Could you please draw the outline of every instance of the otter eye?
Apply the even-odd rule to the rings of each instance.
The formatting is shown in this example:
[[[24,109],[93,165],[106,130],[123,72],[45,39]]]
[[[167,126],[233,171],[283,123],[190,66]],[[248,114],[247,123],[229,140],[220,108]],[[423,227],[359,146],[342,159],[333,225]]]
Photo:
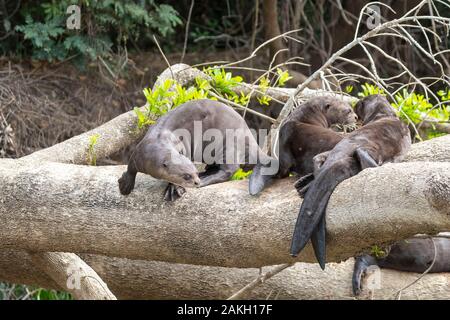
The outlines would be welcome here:
[[[187,181],[191,180],[192,176],[189,174],[183,174],[183,179]]]
[[[168,167],[166,163],[163,163],[163,167],[167,168]]]

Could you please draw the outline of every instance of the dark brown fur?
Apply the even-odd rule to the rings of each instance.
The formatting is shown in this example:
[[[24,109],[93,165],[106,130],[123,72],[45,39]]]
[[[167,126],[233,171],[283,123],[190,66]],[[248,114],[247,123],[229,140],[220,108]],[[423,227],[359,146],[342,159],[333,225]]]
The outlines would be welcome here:
[[[356,113],[363,121],[363,127],[351,133],[344,138],[324,157],[325,161],[318,165],[314,173],[314,181],[309,183],[298,217],[291,245],[291,255],[296,256],[304,247],[310,238],[321,267],[325,268],[325,212],[328,201],[334,189],[340,182],[353,176],[365,168],[377,166],[387,162],[399,161],[407,152],[411,143],[409,131],[406,125],[401,122],[385,97],[378,95],[372,95],[359,101],[356,107]],[[305,187],[298,183],[297,187],[303,187],[304,193]]]
[[[262,171],[264,164],[258,164],[255,168],[250,178],[249,187],[250,194],[255,195],[264,189],[270,182],[274,178],[283,178],[288,176],[292,172],[302,175],[308,174],[313,172],[313,157],[318,154],[331,149],[342,139],[343,135],[330,129],[332,125],[338,124],[351,125],[356,123],[356,116],[350,105],[336,98],[330,97],[316,97],[297,107],[282,125],[279,132],[278,168],[278,173],[271,175],[264,175]]]
[[[368,255],[363,255],[356,257],[352,281],[353,292],[356,296],[360,294],[361,290],[361,281],[363,276],[370,266],[377,266],[383,268],[387,268],[396,270],[420,273],[424,272],[433,265],[433,267],[428,271],[429,273],[450,272],[450,238],[445,236],[436,236],[432,237],[417,237],[400,241],[391,246],[386,257],[378,258]]]

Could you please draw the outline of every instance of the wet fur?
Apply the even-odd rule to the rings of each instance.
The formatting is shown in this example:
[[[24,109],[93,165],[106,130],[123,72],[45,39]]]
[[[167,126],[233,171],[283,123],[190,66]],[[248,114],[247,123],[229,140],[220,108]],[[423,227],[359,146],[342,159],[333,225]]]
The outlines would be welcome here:
[[[255,195],[262,191],[274,178],[286,178],[292,171],[301,176],[313,172],[313,165],[312,158],[318,154],[331,149],[342,139],[343,135],[330,129],[331,126],[337,124],[355,124],[356,117],[349,105],[336,98],[330,97],[316,97],[299,106],[292,113],[282,125],[279,132],[278,142],[279,148],[278,153],[279,169],[277,174],[273,175],[265,175],[261,174],[262,164],[257,164],[250,178],[249,185],[249,193]]]
[[[351,133],[341,140],[328,154],[321,167],[314,174],[314,180],[308,184],[304,199],[297,220],[292,240],[290,254],[296,257],[311,238],[315,250],[315,254],[320,265],[324,270],[326,261],[325,250],[325,212],[330,197],[336,186],[341,182],[357,174],[366,168],[381,165],[387,162],[399,161],[409,149],[411,143],[409,129],[398,118],[386,98],[379,95],[372,95],[359,101],[355,109],[358,115],[363,121],[363,127]]]

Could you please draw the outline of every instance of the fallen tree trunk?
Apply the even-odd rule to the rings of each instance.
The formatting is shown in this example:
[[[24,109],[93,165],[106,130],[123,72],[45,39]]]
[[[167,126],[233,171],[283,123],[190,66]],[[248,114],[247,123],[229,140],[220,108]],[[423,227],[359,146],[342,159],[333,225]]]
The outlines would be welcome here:
[[[34,166],[27,162],[6,159],[0,161],[0,246],[37,251],[51,251],[93,253],[126,258],[231,267],[256,267],[293,261],[287,253],[300,202],[290,179],[280,180],[258,197],[248,196],[247,181],[229,182],[191,190],[174,203],[164,202],[162,198],[164,183],[144,175],[138,175],[135,189],[130,196],[123,196],[118,192],[117,179],[126,168],[122,166],[93,167],[54,163],[45,163]],[[390,164],[374,169],[368,169],[339,185],[330,200],[327,212],[328,246],[327,251],[328,261],[339,261],[351,257],[374,244],[383,244],[406,238],[418,233],[434,233],[450,229],[450,163],[412,163]],[[300,261],[316,261],[309,246],[300,256]]]
[[[119,299],[226,299],[258,276],[260,269],[246,269],[209,267],[123,259],[92,255],[81,255],[83,259],[93,267]],[[298,263],[257,287],[245,299],[353,299],[351,291],[351,278],[353,266],[353,258],[343,263],[332,263],[327,265],[327,269],[323,271],[315,264]],[[22,251],[14,250],[2,250],[0,254],[0,279],[15,283],[25,283],[49,288],[60,289],[49,277],[35,269],[28,255]],[[425,275],[421,280],[402,292],[401,299],[450,299],[450,273]],[[394,299],[397,291],[418,278],[419,274],[382,269],[381,274],[381,287],[373,292],[373,299]],[[366,288],[360,298],[371,300],[372,296]],[[269,266],[262,271],[268,271]]]
[[[87,162],[89,139],[94,134],[101,135],[95,150],[98,158],[106,157],[140,138],[142,133],[135,130],[136,116],[130,112],[112,120],[101,127],[19,160],[0,160],[0,182],[4,187],[0,192],[0,241],[4,247],[32,250],[85,252],[124,257],[229,266],[257,266],[285,262],[290,233],[299,205],[298,199],[293,193],[287,194],[286,189],[293,190],[288,181],[281,182],[259,198],[248,198],[245,181],[213,186],[199,190],[192,190],[181,200],[173,205],[161,202],[162,183],[140,175],[136,191],[128,199],[118,195],[117,180],[123,168],[119,167],[99,168],[52,163],[47,161],[83,164]],[[420,232],[432,233],[448,229],[449,177],[448,164],[428,163],[425,170],[421,170],[424,164],[394,165],[367,171],[350,180],[348,188],[339,186],[342,194],[331,198],[329,220],[330,232],[330,260],[338,261],[364,249],[372,244],[390,242]],[[407,160],[448,161],[450,138],[444,137],[414,146]],[[202,73],[185,65],[177,65],[164,72],[158,81],[163,81],[168,74],[175,75],[179,83],[183,84],[193,80],[193,75],[202,76]],[[163,268],[185,273],[176,267],[202,274],[203,268],[221,273],[223,268],[200,267],[151,262],[158,265],[154,272]],[[106,259],[102,267],[106,269],[111,261],[122,261],[138,267],[128,260],[91,256],[90,263],[95,263],[95,259]],[[279,94],[279,100],[284,101],[293,93],[288,89],[276,89],[272,94]],[[35,253],[39,259],[33,259],[48,268],[53,262],[40,259],[53,253]],[[356,194],[369,204],[358,207],[350,200]],[[361,243],[355,244],[352,228],[360,232]],[[366,209],[378,214],[367,219],[360,211]],[[300,259],[313,261],[309,247]],[[246,92],[257,92],[255,87],[244,85],[239,88]],[[383,203],[396,191],[396,197],[389,203]],[[8,280],[8,273],[0,270],[0,276]],[[389,175],[394,175],[398,181],[391,183]],[[47,277],[45,283],[56,285],[54,281]],[[104,277],[99,265],[95,269]],[[56,264],[62,264],[63,258],[59,257]],[[350,239],[351,245],[340,243]],[[378,183],[375,179],[383,179],[384,183]],[[398,209],[398,216],[392,213]],[[369,222],[376,224],[376,229]]]

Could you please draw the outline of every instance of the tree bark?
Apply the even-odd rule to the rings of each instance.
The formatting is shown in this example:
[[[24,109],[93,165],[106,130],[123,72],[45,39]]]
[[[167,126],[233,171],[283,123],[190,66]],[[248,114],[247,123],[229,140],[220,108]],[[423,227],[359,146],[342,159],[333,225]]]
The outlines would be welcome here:
[[[284,62],[286,56],[285,52],[279,52],[287,48],[283,44],[283,39],[280,37],[281,33],[279,24],[278,19],[278,13],[277,0],[264,0],[263,5],[263,14],[265,35],[265,39],[267,40],[278,37],[278,38],[270,42],[269,46],[270,52],[270,56],[274,61],[274,65],[280,64]]]
[[[116,298],[111,292],[106,284],[97,274],[94,270],[76,255],[72,253],[66,253],[49,252],[45,253],[30,253],[31,261],[39,267],[57,283],[59,288],[72,294],[75,299],[82,300],[116,300]]]
[[[258,197],[248,196],[247,181],[236,181],[190,190],[180,199],[173,203],[165,203],[162,198],[164,183],[142,174],[138,175],[135,189],[130,196],[123,196],[118,192],[117,180],[126,167],[121,166],[93,167],[54,163],[44,163],[34,166],[22,160],[0,160],[0,204],[0,242],[3,247],[26,249],[32,251],[50,251],[96,253],[126,258],[233,267],[257,267],[294,261],[287,255],[291,235],[301,202],[292,185],[292,179],[280,180]],[[327,250],[328,261],[338,261],[351,257],[374,244],[383,244],[406,238],[418,233],[434,233],[450,229],[450,163],[426,162],[411,162],[387,165],[374,169],[368,169],[340,184],[331,197],[327,212],[328,245]],[[299,260],[309,262],[315,261],[310,247],[306,247]]]
[[[226,299],[259,276],[259,269],[245,269],[199,266],[132,260],[94,255],[81,255],[83,259],[96,270],[119,299]],[[345,262],[327,264],[326,270],[322,271],[317,264],[298,263],[260,285],[244,298],[257,299],[354,299],[351,290],[351,279],[353,267],[353,258]],[[35,268],[28,255],[22,251],[14,250],[2,250],[0,254],[0,279],[15,283],[25,283],[49,288],[60,289],[55,282]],[[402,292],[401,299],[450,299],[450,273],[427,275],[414,285]],[[415,280],[420,274],[381,269],[381,287],[373,292],[373,299],[394,299],[397,291]],[[360,299],[372,299],[371,294],[365,286]],[[264,267],[264,273],[273,267]]]

